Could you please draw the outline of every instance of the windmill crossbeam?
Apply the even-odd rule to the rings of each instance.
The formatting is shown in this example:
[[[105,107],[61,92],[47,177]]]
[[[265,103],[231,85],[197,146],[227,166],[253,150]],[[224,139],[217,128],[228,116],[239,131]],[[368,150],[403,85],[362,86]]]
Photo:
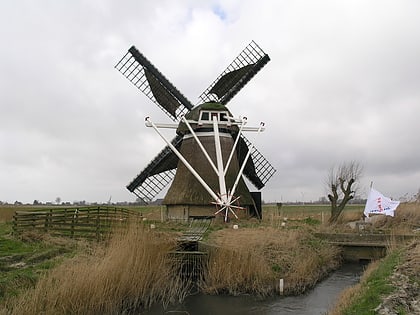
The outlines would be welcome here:
[[[157,123],[159,124],[155,124],[158,128],[175,129],[179,128],[178,127],[178,124],[171,124]],[[148,120],[146,120],[146,124],[145,122],[146,127],[152,127],[152,126]]]

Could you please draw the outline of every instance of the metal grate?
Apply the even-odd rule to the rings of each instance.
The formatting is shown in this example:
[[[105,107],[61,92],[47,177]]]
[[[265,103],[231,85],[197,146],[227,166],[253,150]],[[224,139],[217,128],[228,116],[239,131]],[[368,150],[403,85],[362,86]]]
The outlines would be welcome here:
[[[202,102],[217,101],[225,105],[236,95],[239,91],[270,59],[268,55],[253,41],[232,61],[232,62],[216,79],[199,97],[201,103]],[[223,95],[214,91],[223,91]]]
[[[254,164],[256,174],[262,183],[264,186],[274,174],[276,170],[266,158],[262,155],[258,149],[254,146],[252,149],[251,153],[251,157]],[[242,137],[245,141],[249,149],[250,149],[252,144],[251,143],[246,137],[242,136]]]
[[[135,86],[160,108],[174,121],[179,121],[181,117],[194,107],[153,65],[133,46],[128,51],[115,67],[119,71]]]
[[[190,221],[190,226],[188,230],[183,232],[183,233],[178,239],[179,241],[184,242],[196,242],[202,240],[204,236],[204,234],[208,229],[209,228],[212,221],[212,219],[210,218],[205,217],[201,218],[193,218],[191,222]]]

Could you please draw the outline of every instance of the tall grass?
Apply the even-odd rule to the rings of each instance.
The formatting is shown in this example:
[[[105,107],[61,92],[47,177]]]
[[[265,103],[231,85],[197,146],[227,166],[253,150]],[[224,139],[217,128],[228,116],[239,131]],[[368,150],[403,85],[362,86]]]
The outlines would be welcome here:
[[[396,209],[394,217],[386,216],[380,216],[374,217],[374,226],[377,228],[388,229],[392,229],[397,234],[409,233],[413,231],[413,229],[420,228],[420,203],[403,203]]]
[[[190,287],[177,275],[178,267],[176,261],[170,259],[168,253],[175,248],[175,242],[165,235],[142,227],[132,226],[125,231],[114,235],[107,246],[97,248],[93,254],[75,258],[65,262],[39,281],[36,286],[21,298],[8,305],[7,313],[14,314],[117,314],[137,311],[148,307],[154,303],[161,302],[165,304],[184,299]]]
[[[283,277],[285,294],[298,294],[313,286],[330,271],[336,268],[340,262],[338,249],[312,237],[309,233],[302,230],[282,230],[269,227],[249,229],[245,228],[237,230],[229,229],[220,230],[213,233],[211,241],[219,247],[210,254],[207,271],[202,287],[205,292],[214,294],[221,293],[227,293],[235,295],[243,293],[252,293],[261,296],[271,295],[278,290],[279,279]]]
[[[201,285],[204,292],[214,294],[221,294],[238,295],[242,293],[252,293],[261,296],[269,295],[273,290],[273,277],[271,268],[257,251],[253,250],[241,250],[225,248],[217,248],[212,250],[209,259],[203,282]]]
[[[0,206],[0,223],[4,222],[8,222],[12,221],[14,213],[16,209],[15,207],[9,206]]]

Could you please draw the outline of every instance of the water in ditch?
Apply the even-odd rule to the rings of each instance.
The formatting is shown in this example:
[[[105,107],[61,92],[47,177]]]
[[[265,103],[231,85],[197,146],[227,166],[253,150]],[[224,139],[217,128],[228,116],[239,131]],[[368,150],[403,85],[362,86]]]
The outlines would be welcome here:
[[[227,296],[218,296],[198,294],[187,297],[182,304],[172,305],[165,309],[160,305],[156,305],[145,314],[151,315],[164,314],[215,315],[226,315],[236,314],[246,315],[257,314],[266,315],[283,314],[310,315],[325,314],[328,310],[335,302],[340,292],[344,289],[358,282],[364,266],[360,264],[345,264],[338,270],[333,273],[327,278],[318,284],[315,288],[303,295],[283,297],[279,296],[271,297],[262,301],[256,300],[252,295],[235,297]]]

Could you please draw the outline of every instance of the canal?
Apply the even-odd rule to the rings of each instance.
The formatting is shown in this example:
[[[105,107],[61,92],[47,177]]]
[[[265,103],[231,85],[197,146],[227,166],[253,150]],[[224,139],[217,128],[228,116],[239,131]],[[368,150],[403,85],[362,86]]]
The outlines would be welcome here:
[[[265,315],[284,314],[307,315],[317,315],[325,314],[334,303],[342,290],[357,283],[363,271],[363,265],[354,263],[355,264],[346,264],[332,274],[307,293],[299,296],[275,296],[261,301],[255,299],[252,295],[235,297],[220,295],[208,295],[198,294],[187,297],[183,303],[169,306],[165,311],[162,306],[157,305],[144,314],[150,315],[165,314],[214,315],[229,315],[234,314],[249,315],[253,314]]]

